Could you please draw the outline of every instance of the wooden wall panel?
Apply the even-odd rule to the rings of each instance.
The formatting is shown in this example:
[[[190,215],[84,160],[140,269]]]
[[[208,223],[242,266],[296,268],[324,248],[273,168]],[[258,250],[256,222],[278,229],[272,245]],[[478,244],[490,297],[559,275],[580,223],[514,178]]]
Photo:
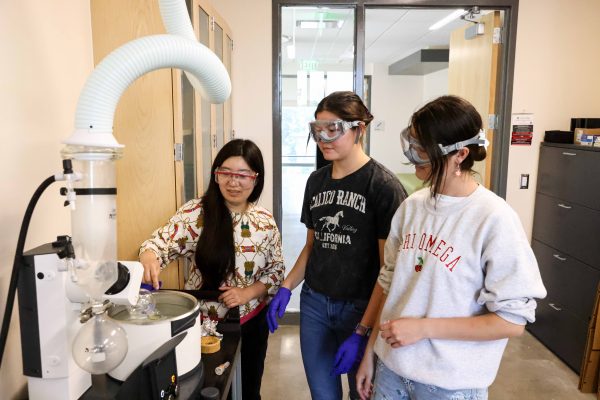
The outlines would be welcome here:
[[[451,33],[448,79],[449,93],[463,97],[472,103],[481,115],[487,138],[491,144],[487,150],[487,158],[482,162],[476,163],[474,170],[479,173],[485,186],[489,188],[491,180],[491,162],[493,155],[492,145],[494,130],[488,129],[488,116],[495,113],[495,102],[497,78],[498,52],[498,45],[492,42],[494,28],[501,26],[500,14],[497,10],[484,16],[479,20],[484,24],[485,30],[484,34],[468,40],[464,36],[465,31],[471,24],[458,29]]]
[[[123,158],[117,162],[117,201],[118,257],[123,260],[137,260],[139,246],[158,227],[165,223],[177,209],[174,154],[173,87],[172,73],[169,68],[146,74],[131,85],[122,96],[115,113],[114,134],[118,141],[125,146]],[[96,64],[110,52],[125,43],[142,36],[165,33],[158,8],[158,2],[141,0],[92,0],[91,5],[94,60]],[[179,288],[178,263],[172,263],[161,275],[164,287]]]

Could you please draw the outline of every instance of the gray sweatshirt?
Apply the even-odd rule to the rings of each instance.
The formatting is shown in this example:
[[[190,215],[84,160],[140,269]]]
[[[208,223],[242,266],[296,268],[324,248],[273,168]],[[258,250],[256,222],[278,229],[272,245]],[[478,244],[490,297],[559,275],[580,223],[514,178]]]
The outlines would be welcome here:
[[[437,203],[432,199],[428,188],[418,191],[403,202],[392,219],[391,228],[385,247],[385,264],[382,268],[378,280],[387,296],[381,317],[382,322],[403,317],[427,318],[468,317],[492,312],[512,323],[524,325],[535,320],[536,298],[544,298],[546,294],[535,258],[517,215],[504,200],[480,185],[469,197],[438,196]],[[398,375],[418,382],[437,386],[450,390],[488,387],[494,380],[508,339],[485,341],[469,341],[425,339],[411,345],[394,349],[378,336],[375,346],[375,352],[386,366]]]

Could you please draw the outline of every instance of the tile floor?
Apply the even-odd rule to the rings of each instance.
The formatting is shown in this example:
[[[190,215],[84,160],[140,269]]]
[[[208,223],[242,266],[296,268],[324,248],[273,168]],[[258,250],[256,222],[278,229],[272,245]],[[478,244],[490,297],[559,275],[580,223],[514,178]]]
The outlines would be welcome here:
[[[582,394],[577,390],[578,376],[532,336],[527,331],[522,337],[511,339],[505,352],[497,378],[489,391],[489,400],[589,400],[596,399],[595,394]],[[266,400],[301,400],[310,399],[301,359],[298,326],[282,326],[270,338],[262,386],[262,398]]]

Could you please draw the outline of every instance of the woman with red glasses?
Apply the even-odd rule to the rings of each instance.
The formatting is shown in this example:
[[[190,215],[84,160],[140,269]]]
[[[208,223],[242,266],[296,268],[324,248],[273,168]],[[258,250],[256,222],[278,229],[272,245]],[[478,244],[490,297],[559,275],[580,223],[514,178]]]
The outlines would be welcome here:
[[[276,293],[283,279],[284,269],[280,234],[271,213],[256,203],[264,187],[264,167],[262,155],[256,144],[249,140],[236,139],[226,143],[216,156],[211,169],[211,180],[203,198],[192,200],[183,205],[167,223],[155,231],[150,239],[143,243],[140,250],[140,260],[144,267],[144,281],[158,288],[158,278],[160,271],[176,258],[185,257],[192,260],[192,267],[185,285],[185,289],[221,290],[220,302],[201,302],[202,318],[221,319],[231,307],[239,307],[242,336],[241,358],[242,374],[242,395],[244,399],[260,399],[260,388],[267,348],[268,330],[266,319],[267,300]]]
[[[311,173],[306,185],[301,220],[307,227],[306,243],[295,264],[270,305],[268,315],[269,328],[273,332],[277,327],[277,316],[281,318],[289,301],[291,291],[304,281],[300,297],[300,334],[302,358],[312,398],[320,400],[342,400],[341,374],[348,374],[351,400],[359,398],[354,381],[354,371],[361,359],[370,329],[374,324],[377,301],[382,292],[373,294],[374,301],[369,302],[383,259],[383,248],[395,210],[406,196],[406,192],[394,174],[365,153],[363,143],[367,126],[373,118],[361,99],[353,92],[333,92],[320,102],[315,112],[316,120],[309,124],[310,134],[331,164]]]

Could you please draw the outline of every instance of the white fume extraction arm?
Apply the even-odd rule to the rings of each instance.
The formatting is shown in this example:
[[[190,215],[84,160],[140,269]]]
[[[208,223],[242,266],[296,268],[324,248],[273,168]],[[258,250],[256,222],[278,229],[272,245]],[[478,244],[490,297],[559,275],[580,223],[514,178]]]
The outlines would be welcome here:
[[[64,143],[68,145],[102,147],[122,147],[113,136],[113,120],[116,107],[121,96],[128,86],[141,76],[149,72],[163,68],[179,68],[185,71],[192,84],[204,99],[212,103],[223,103],[231,94],[231,82],[226,68],[217,56],[209,49],[197,41],[192,28],[184,1],[180,0],[161,0],[159,4],[164,24],[169,34],[143,37],[127,43],[110,53],[96,68],[86,82],[78,101],[75,120],[75,132]]]

